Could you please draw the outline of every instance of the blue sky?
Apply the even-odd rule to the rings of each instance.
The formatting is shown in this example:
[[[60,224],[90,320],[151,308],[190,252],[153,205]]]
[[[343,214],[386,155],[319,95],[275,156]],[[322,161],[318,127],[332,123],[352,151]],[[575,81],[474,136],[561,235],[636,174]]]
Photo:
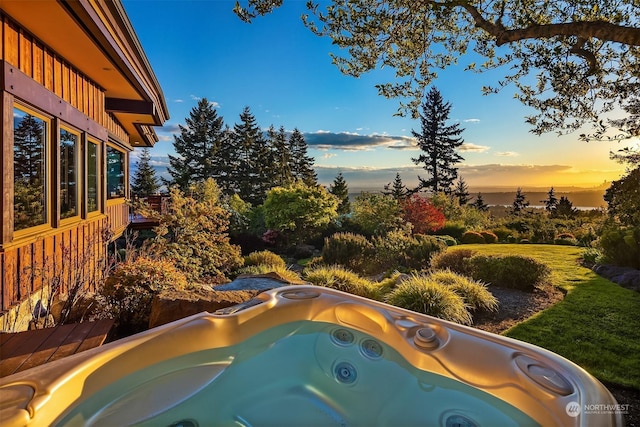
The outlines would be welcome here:
[[[305,0],[290,0],[270,15],[256,19],[252,24],[244,24],[232,12],[234,2],[225,0],[123,0],[124,7],[162,87],[171,118],[164,127],[156,129],[160,140],[151,151],[154,165],[166,165],[173,148],[173,135],[200,98],[207,98],[230,127],[237,122],[244,107],[248,105],[262,128],[283,126],[288,130],[299,129],[304,134],[321,183],[330,185],[339,170],[343,173],[350,188],[381,188],[399,173],[406,184],[412,185],[423,171],[410,160],[420,154],[411,142],[411,129],[419,130],[419,121],[395,116],[399,101],[378,96],[375,85],[393,80],[393,69],[376,70],[357,79],[341,74],[331,62],[330,52],[340,53],[329,39],[316,37],[300,22],[300,15],[305,12]],[[610,160],[608,153],[621,147],[612,143],[587,143],[579,141],[577,134],[558,137],[555,133],[539,137],[529,132],[523,117],[532,113],[513,98],[513,88],[496,95],[481,96],[481,86],[494,83],[503,75],[500,71],[479,75],[461,71],[470,60],[463,59],[458,67],[441,72],[434,84],[452,106],[450,120],[459,122],[465,130],[461,154],[465,159],[459,166],[459,173],[471,187],[532,187],[595,186],[620,177],[624,172],[624,167]]]

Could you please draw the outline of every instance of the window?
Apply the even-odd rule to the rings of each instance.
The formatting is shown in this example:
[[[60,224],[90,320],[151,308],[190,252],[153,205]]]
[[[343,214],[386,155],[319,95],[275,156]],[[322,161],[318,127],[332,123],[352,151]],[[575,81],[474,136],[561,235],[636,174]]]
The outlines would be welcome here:
[[[86,179],[87,191],[87,212],[89,213],[97,211],[100,209],[99,201],[100,201],[99,189],[100,177],[99,173],[100,171],[100,161],[99,148],[98,144],[88,140],[87,146],[86,161],[87,175]]]
[[[20,230],[48,223],[47,206],[47,151],[49,128],[49,121],[16,107],[13,111],[14,121],[14,230]]]
[[[125,197],[125,157],[124,153],[108,145],[107,150],[107,198],[109,199]]]
[[[71,132],[65,129],[60,129],[60,162],[59,166],[60,182],[60,218],[62,219],[77,216],[79,212],[78,205],[78,157],[79,135]]]

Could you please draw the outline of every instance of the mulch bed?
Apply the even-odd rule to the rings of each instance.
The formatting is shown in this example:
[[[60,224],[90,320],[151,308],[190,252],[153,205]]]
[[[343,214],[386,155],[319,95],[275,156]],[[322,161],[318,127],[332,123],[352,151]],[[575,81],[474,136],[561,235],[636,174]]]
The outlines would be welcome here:
[[[507,289],[492,286],[488,288],[501,304],[496,312],[483,312],[474,314],[474,327],[479,329],[498,334],[504,331],[562,300],[564,296],[564,292],[556,287],[548,286],[542,289],[537,289],[532,293],[511,289]],[[640,390],[609,383],[604,384],[614,396],[619,404],[629,404],[629,412],[624,416],[626,427],[640,427]]]

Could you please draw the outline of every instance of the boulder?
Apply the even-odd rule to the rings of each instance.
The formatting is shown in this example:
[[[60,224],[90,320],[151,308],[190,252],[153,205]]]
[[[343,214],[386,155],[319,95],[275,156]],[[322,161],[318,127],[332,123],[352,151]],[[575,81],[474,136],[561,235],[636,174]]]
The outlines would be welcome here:
[[[149,328],[155,327],[205,311],[210,312],[214,312],[219,309],[226,308],[249,300],[261,292],[260,290],[248,290],[220,291],[214,290],[209,287],[201,287],[201,288],[185,290],[170,290],[164,291],[154,297],[152,303],[149,321]]]
[[[166,290],[155,296],[152,302],[149,324],[149,328],[158,326],[205,311],[212,312],[248,301],[263,291],[293,284],[302,284],[306,282],[289,282],[276,272],[259,275],[242,275],[231,282],[213,287],[206,286],[185,290]]]

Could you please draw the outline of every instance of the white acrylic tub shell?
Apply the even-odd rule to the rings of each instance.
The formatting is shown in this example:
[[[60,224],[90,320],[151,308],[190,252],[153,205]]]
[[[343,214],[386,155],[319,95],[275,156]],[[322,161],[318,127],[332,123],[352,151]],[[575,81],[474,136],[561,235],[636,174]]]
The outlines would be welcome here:
[[[588,405],[615,405],[615,399],[601,383],[575,364],[551,352],[529,344],[330,289],[311,286],[289,286],[265,292],[249,302],[211,314],[202,313],[50,363],[0,379],[0,418],[2,426],[93,425],[125,425],[206,426],[210,423],[241,426],[276,425],[404,425],[475,426],[495,424],[557,426],[623,426],[620,413],[580,411]]]

